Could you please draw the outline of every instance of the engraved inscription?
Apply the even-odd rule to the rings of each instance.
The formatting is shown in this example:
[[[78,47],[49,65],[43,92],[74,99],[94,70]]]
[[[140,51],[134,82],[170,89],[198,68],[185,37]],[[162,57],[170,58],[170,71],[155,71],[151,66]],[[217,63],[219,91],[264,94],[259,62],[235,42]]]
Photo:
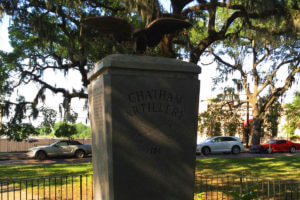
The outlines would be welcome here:
[[[164,120],[158,122],[157,126],[161,127],[161,128],[166,126],[170,129],[174,123],[182,118],[184,114],[183,103],[183,97],[177,93],[168,91],[163,89],[145,89],[143,90],[139,90],[133,91],[127,94],[127,98],[129,105],[130,112],[129,113],[133,116],[137,116],[142,115],[147,113],[156,114],[163,114],[167,116],[162,119]],[[163,152],[163,147],[146,135],[149,134],[156,134],[151,130],[143,132],[147,134],[134,133],[133,134],[133,140],[137,145],[139,149],[148,154],[155,155],[161,155]]]
[[[137,115],[137,114],[146,113],[163,113],[175,118],[180,119],[183,117],[182,98],[182,96],[165,90],[157,89],[148,89],[150,90],[145,90],[135,91],[128,94],[128,99],[131,105],[131,108],[132,114]]]
[[[104,109],[103,111],[104,104],[103,106],[103,85],[102,81],[99,81],[97,87],[96,86],[93,92],[93,101],[92,106],[94,110],[94,121],[100,129],[102,129],[104,124],[103,113]]]
[[[162,152],[162,148],[158,145],[152,142],[148,139],[141,135],[136,133],[136,134],[133,135],[133,138],[135,141],[144,152],[155,155],[156,154],[161,154]]]

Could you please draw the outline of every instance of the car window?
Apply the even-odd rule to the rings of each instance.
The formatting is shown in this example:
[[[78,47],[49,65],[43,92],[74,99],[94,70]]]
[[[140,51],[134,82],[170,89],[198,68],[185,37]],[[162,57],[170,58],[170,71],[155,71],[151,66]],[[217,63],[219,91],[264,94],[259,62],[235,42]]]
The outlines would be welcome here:
[[[222,140],[225,141],[236,141],[236,139],[231,137],[223,137]]]
[[[272,140],[265,142],[265,144],[275,144],[276,142],[276,140]]]
[[[77,141],[69,141],[69,145],[81,145],[81,143]]]
[[[61,146],[59,147],[66,146],[69,144],[67,142],[63,141],[64,142],[59,142],[55,145],[57,146]]]
[[[277,141],[277,144],[285,144],[287,142],[284,140],[281,140]]]
[[[223,140],[221,139],[223,138],[219,137],[212,140],[214,142],[221,142]]]

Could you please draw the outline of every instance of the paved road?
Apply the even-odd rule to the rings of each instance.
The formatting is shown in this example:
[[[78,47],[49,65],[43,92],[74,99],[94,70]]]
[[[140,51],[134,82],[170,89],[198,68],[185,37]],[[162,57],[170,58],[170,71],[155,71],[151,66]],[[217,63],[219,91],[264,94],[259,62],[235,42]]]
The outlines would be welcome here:
[[[270,154],[264,153],[260,154],[245,152],[241,153],[237,155],[229,154],[211,154],[207,156],[197,155],[197,158],[203,159],[210,158],[235,158],[252,157],[259,157],[263,158],[268,157],[288,156],[300,156],[300,151],[297,151],[297,152],[293,154],[289,153],[274,153]]]
[[[91,155],[81,159],[73,158],[75,157],[65,158],[55,158],[47,159],[42,161],[34,159],[28,159],[25,154],[24,152],[18,152],[16,153],[0,153],[0,165],[8,165],[27,164],[52,164],[71,163],[81,163],[90,162],[93,160],[92,159]]]
[[[0,165],[10,165],[31,164],[54,164],[75,163],[83,163],[92,162],[92,157],[90,156],[81,159],[73,158],[58,158],[48,159],[43,161],[32,159],[26,159],[26,158],[23,153],[18,153],[6,154],[0,153]],[[300,156],[300,151],[297,152],[293,154],[289,153],[284,153],[262,154],[256,154],[252,153],[244,152],[238,155],[228,154],[211,154],[207,156],[197,155],[196,157],[200,159],[213,158],[234,158],[255,157],[268,157],[289,156]]]
[[[85,158],[80,159],[74,158],[63,158],[49,159],[41,161],[39,160],[32,159],[14,160],[0,160],[0,165],[16,165],[33,164],[43,164],[41,165],[50,164],[57,164],[74,163],[82,163],[91,162],[92,160],[92,158],[91,157],[87,157]]]

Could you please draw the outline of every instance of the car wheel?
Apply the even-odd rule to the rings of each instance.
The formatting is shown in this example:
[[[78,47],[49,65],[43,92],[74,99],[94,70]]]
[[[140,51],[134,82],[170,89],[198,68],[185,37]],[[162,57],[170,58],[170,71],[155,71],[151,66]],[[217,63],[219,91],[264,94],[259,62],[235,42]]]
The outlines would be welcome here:
[[[232,154],[235,154],[236,155],[240,153],[240,148],[238,146],[234,146],[233,148],[232,146]]]
[[[290,149],[290,153],[295,153],[296,151],[296,149],[293,145]]]
[[[35,156],[35,158],[39,160],[43,160],[46,159],[47,156],[45,152],[43,151],[38,151]]]
[[[208,147],[204,147],[202,150],[202,154],[205,156],[209,154],[210,153],[210,149]]]
[[[268,147],[266,150],[268,154],[272,154],[273,152],[272,147]]]
[[[77,150],[75,153],[75,157],[78,158],[83,158],[85,156],[85,152],[82,150]]]

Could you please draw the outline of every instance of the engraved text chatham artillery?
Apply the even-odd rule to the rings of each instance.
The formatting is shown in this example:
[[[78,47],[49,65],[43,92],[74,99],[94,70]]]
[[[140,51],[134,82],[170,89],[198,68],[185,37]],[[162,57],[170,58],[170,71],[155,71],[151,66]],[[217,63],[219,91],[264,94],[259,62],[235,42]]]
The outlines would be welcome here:
[[[157,89],[148,89],[150,90],[145,90],[135,91],[128,94],[128,99],[131,104],[132,112],[134,115],[147,112],[148,113],[163,113],[171,116],[178,119],[181,119],[183,115],[182,100],[182,96],[178,95],[178,94],[163,90]]]

